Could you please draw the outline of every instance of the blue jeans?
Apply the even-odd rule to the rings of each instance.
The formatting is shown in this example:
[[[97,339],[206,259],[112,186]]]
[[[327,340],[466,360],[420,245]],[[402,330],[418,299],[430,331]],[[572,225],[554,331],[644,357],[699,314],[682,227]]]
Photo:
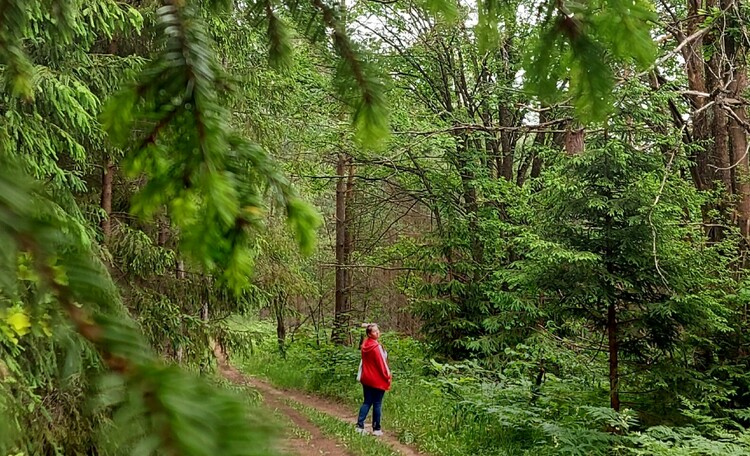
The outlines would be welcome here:
[[[381,421],[382,400],[386,391],[363,385],[364,401],[360,409],[357,423],[357,427],[364,430],[364,422],[372,406],[373,408],[373,430],[377,431],[381,429],[380,419]]]

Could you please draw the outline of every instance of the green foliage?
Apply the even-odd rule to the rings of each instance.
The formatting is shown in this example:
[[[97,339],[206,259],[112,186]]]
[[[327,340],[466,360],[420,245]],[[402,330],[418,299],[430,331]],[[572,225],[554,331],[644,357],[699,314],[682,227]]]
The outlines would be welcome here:
[[[314,251],[321,217],[298,193],[313,194],[331,221],[329,156],[345,152],[357,167],[355,192],[356,260],[367,266],[390,262],[405,270],[394,275],[411,308],[376,302],[382,289],[361,292],[367,312],[412,313],[424,323],[427,346],[389,334],[384,337],[398,381],[389,399],[400,436],[435,454],[746,454],[750,399],[745,313],[749,302],[738,235],[726,229],[723,243],[707,246],[700,221],[731,219],[730,204],[708,211],[721,193],[697,194],[686,179],[704,145],[691,142],[685,127],[684,82],[672,61],[661,59],[653,82],[627,77],[652,66],[657,52],[651,36],[664,32],[649,1],[604,0],[584,3],[483,1],[477,4],[477,26],[466,30],[473,15],[453,1],[425,0],[396,5],[367,2],[349,9],[324,1],[232,2],[228,0],[157,2],[0,0],[0,313],[0,405],[10,418],[0,422],[0,453],[85,454],[97,445],[112,452],[211,454],[264,452],[265,427],[248,418],[231,394],[160,361],[163,356],[205,373],[211,366],[215,341],[281,382],[357,401],[356,350],[324,345],[326,295],[333,276],[315,263],[329,263],[330,251],[303,258]],[[228,316],[270,306],[275,316],[301,323],[301,309],[314,302],[321,314],[310,337],[290,344],[285,361],[263,352],[277,347],[270,328],[250,329]],[[605,311],[612,303],[618,312],[624,410],[618,414],[606,407],[606,358],[601,354]],[[745,51],[738,11],[699,11],[703,27],[726,27],[701,37],[706,58],[716,54],[714,34],[736,39],[739,56]],[[570,99],[579,121],[606,121],[586,134],[586,152],[572,157],[558,154],[574,124]],[[279,170],[283,164],[294,176],[316,176],[293,186]],[[426,352],[445,360],[469,359],[457,364],[425,363]],[[110,210],[102,170],[113,180]],[[352,115],[351,126],[341,121],[341,102]],[[383,25],[362,33],[372,18]],[[293,326],[291,340],[307,329]],[[675,27],[686,22],[679,7]],[[388,136],[391,121],[399,134]]]
[[[627,376],[622,383],[624,391],[637,391],[649,385],[656,386],[650,393],[658,404],[682,388],[666,373],[662,383],[650,376],[662,379],[659,364],[673,364],[675,349],[692,358],[691,334],[728,331],[729,310],[722,299],[722,261],[719,252],[694,245],[703,234],[689,224],[671,222],[686,214],[698,212],[700,200],[682,181],[663,174],[661,157],[636,151],[612,138],[600,150],[594,145],[582,155],[562,160],[560,169],[552,168],[546,181],[547,186],[537,197],[544,203],[540,236],[553,242],[541,242],[532,236],[526,237],[528,259],[516,263],[532,281],[523,288],[545,296],[543,311],[547,319],[555,321],[554,329],[561,337],[571,336],[579,329],[575,321],[605,333],[608,307],[615,306],[619,352],[623,363],[633,369],[648,365],[650,370],[636,377]],[[640,402],[649,396],[641,395]]]
[[[454,21],[459,17],[458,4],[451,0],[419,0],[417,3],[420,8],[434,15],[439,18],[443,18],[449,22]]]
[[[0,147],[20,157],[24,162],[24,166],[34,177],[51,181],[53,185],[80,192],[86,189],[84,174],[90,170],[91,159],[102,146],[103,133],[96,119],[103,99],[121,79],[133,74],[143,60],[136,56],[119,59],[107,55],[88,53],[98,36],[108,36],[126,29],[140,30],[143,19],[136,10],[107,1],[90,2],[87,8],[71,9],[72,2],[56,2],[54,8],[43,2],[10,2],[7,9],[0,9],[14,15],[13,5],[18,4],[21,17],[1,21],[4,25],[1,33],[16,33],[25,40],[37,43],[28,55],[21,47],[11,52],[23,52],[17,56],[30,66],[22,75],[12,76],[14,62],[10,59],[6,65],[0,57],[0,102],[3,106],[3,116],[0,122]],[[13,77],[27,86],[24,98],[15,97]],[[65,13],[65,21],[54,15]],[[55,11],[51,17],[46,11]],[[7,28],[11,24],[20,28]]]
[[[271,66],[283,70],[288,69],[292,64],[292,33],[289,25],[273,11],[273,2],[267,1],[264,5],[268,24],[267,33],[269,44],[269,62]]]
[[[522,454],[558,455],[655,454],[743,454],[748,451],[747,431],[708,438],[694,427],[657,426],[645,428],[632,409],[618,413],[606,407],[607,391],[591,374],[591,357],[585,353],[577,353],[540,336],[529,346],[520,346],[506,353],[510,361],[500,370],[483,368],[475,362],[444,364],[433,361],[425,362],[425,347],[413,340],[386,334],[382,339],[389,352],[389,362],[394,373],[394,383],[384,402],[384,426],[406,443],[417,444],[421,450],[434,455],[456,456],[468,454],[489,455]],[[354,410],[361,400],[361,389],[354,378],[357,357],[350,359],[343,354],[353,350],[315,345],[312,340],[301,340],[289,346],[285,358],[276,353],[270,329],[259,350],[242,361],[250,372],[265,375],[276,385],[320,393],[345,400]],[[300,407],[308,416],[335,435],[348,441],[351,437],[342,424],[320,413]],[[544,382],[537,382],[541,358],[547,359]],[[341,368],[325,360],[339,355]],[[604,431],[608,428],[618,429],[615,435]],[[319,381],[324,374],[329,381]]]
[[[54,206],[45,196],[34,188],[13,163],[6,160],[0,175],[0,188],[4,189],[0,198],[0,233],[7,242],[8,252],[0,266],[4,274],[24,281],[26,286],[3,287],[2,303],[25,299],[24,311],[35,316],[35,336],[29,340],[30,348],[52,335],[49,331],[61,324],[60,318],[69,318],[82,336],[94,344],[112,373],[108,380],[107,395],[97,395],[107,408],[92,417],[101,416],[112,409],[117,432],[104,432],[106,439],[120,437],[127,439],[113,444],[122,452],[141,451],[148,453],[161,449],[190,454],[247,454],[251,447],[255,454],[270,454],[256,444],[266,433],[262,427],[249,425],[247,410],[233,397],[212,387],[176,368],[164,366],[156,359],[136,328],[124,314],[112,282],[101,263],[92,256],[91,247],[65,226],[76,225],[64,211],[54,211]],[[5,336],[0,342],[9,362],[3,373],[3,394],[13,394],[17,399],[9,409],[14,412],[26,400],[28,413],[39,407],[47,422],[62,427],[53,427],[53,432],[65,428],[65,418],[53,416],[37,401],[25,375],[26,362],[34,361],[34,357],[22,359],[23,366],[15,361],[18,351],[17,339]],[[79,372],[78,344],[65,332],[60,335],[72,341],[59,371],[49,350],[38,352],[38,377],[53,386],[58,382],[70,382],[70,376]],[[28,417],[25,412],[11,416],[11,433],[3,435],[0,447],[5,452],[35,448],[37,444],[23,426]],[[87,445],[85,427],[79,436],[61,437],[59,451],[79,445],[84,450]],[[67,394],[71,403],[81,399],[88,378],[82,385]],[[26,265],[30,274],[20,275],[16,272],[24,258],[32,259]],[[23,338],[26,326],[10,321],[16,333]],[[54,448],[59,436],[51,435],[46,444]],[[93,426],[96,422],[71,420],[77,425]],[[27,291],[40,300],[20,295]]]
[[[338,5],[332,5],[322,0],[313,0],[307,4],[294,1],[274,2],[269,0],[253,4],[247,11],[252,21],[261,21],[266,24],[269,43],[269,60],[276,68],[289,69],[291,65],[292,37],[291,27],[284,18],[284,14],[288,15],[302,33],[313,41],[317,41],[326,30],[330,31],[330,39],[336,59],[335,72],[333,76],[333,86],[338,97],[351,111],[351,116],[356,138],[364,147],[381,148],[389,135],[388,114],[383,77],[360,50],[347,31],[347,25],[343,16],[344,9]]]
[[[32,65],[23,51],[21,43],[28,26],[29,18],[24,7],[24,2],[13,0],[5,0],[0,6],[0,20],[5,24],[9,24],[0,31],[0,60],[5,66],[3,74],[5,83],[9,85],[14,94],[31,98],[33,93],[30,83],[32,72]]]
[[[150,454],[161,448],[168,448],[180,454],[192,455],[213,454],[244,455],[267,455],[274,454],[272,447],[263,443],[267,438],[271,429],[260,417],[249,415],[246,408],[238,397],[224,392],[217,394],[215,386],[193,377],[175,367],[156,367],[141,369],[125,381],[118,376],[102,379],[102,394],[99,399],[101,406],[115,407],[112,423],[102,429],[100,447],[111,454],[140,452]],[[142,391],[142,395],[135,395],[134,391]],[[144,422],[152,425],[144,427]]]
[[[502,202],[498,205],[486,205],[474,215],[466,214],[460,204],[456,204],[455,195],[462,193],[461,186],[448,180],[455,171],[447,175],[430,175],[440,197],[438,202],[441,215],[445,221],[442,232],[429,239],[429,248],[405,238],[394,249],[406,259],[405,264],[442,279],[437,280],[414,276],[405,277],[400,283],[401,289],[413,298],[413,310],[424,322],[423,331],[437,353],[455,359],[476,356],[487,358],[500,357],[503,349],[518,342],[528,331],[528,324],[539,316],[533,302],[512,291],[519,279],[515,270],[502,268],[513,258],[515,245],[510,239],[525,237],[525,228],[522,223],[526,214],[528,190],[506,181],[490,179],[483,176],[477,179],[478,194]],[[445,265],[446,250],[450,252],[452,263]]]
[[[356,138],[363,144],[370,144],[377,148],[382,146],[388,133],[388,109],[385,101],[384,90],[381,79],[370,63],[361,56],[355,44],[349,37],[345,30],[345,25],[336,18],[336,11],[321,0],[314,0],[313,4],[322,12],[323,18],[327,26],[332,29],[332,37],[334,48],[341,58],[334,77],[334,84],[343,101],[353,108],[353,121],[356,131]]]
[[[12,414],[4,425],[0,452],[86,453],[94,446],[93,430],[101,431],[100,446],[119,452],[175,451],[184,454],[265,454],[266,427],[254,424],[235,398],[172,367],[163,366],[149,347],[191,360],[205,360],[207,340],[215,338],[228,347],[250,346],[251,338],[224,325],[188,316],[197,295],[240,311],[252,298],[248,280],[255,237],[268,198],[286,211],[291,229],[306,252],[312,251],[319,217],[292,189],[262,148],[236,135],[229,126],[224,77],[205,32],[202,11],[192,3],[167,6],[152,13],[107,1],[82,3],[8,2],[0,3],[1,23],[0,155],[3,161],[0,236],[3,240],[2,331],[2,403]],[[100,250],[90,223],[102,217],[83,212],[77,204],[86,204],[94,163],[118,157],[122,153],[108,144],[98,119],[105,99],[131,77],[137,82],[113,98],[102,119],[118,145],[124,148],[133,178],[148,177],[135,199],[124,184],[114,204],[131,205],[140,214],[158,216],[162,226],[165,205],[173,224],[180,229],[179,243],[154,245],[147,227],[139,223],[115,224],[109,247]],[[184,280],[180,287],[168,275],[185,276],[182,257],[172,249],[180,245],[198,264],[222,274],[225,282],[244,290],[233,295],[215,281]],[[119,279],[132,282],[123,288],[129,307],[145,330],[148,343],[130,320],[98,255],[110,260]],[[128,41],[146,22],[148,35],[139,44]],[[113,372],[100,389],[93,386],[102,368]],[[95,348],[84,366],[77,355],[90,342]],[[44,189],[27,177],[24,170],[53,184]],[[150,38],[156,38],[158,52],[148,61],[136,54],[150,55]],[[90,397],[102,400],[100,409],[88,410]],[[230,12],[231,2],[223,2],[216,11]],[[56,356],[63,344],[64,356]]]
[[[227,283],[237,289],[247,286],[252,267],[249,228],[258,228],[264,191],[270,191],[278,203],[287,209],[288,218],[302,246],[309,252],[312,247],[312,233],[319,222],[313,211],[298,199],[289,185],[278,173],[261,147],[232,134],[226,122],[228,114],[221,102],[217,88],[222,86],[222,69],[211,53],[210,46],[197,10],[170,6],[159,9],[158,19],[165,41],[162,54],[147,67],[137,85],[113,98],[104,116],[105,126],[115,138],[125,141],[136,124],[149,126],[145,135],[135,138],[135,153],[128,158],[127,166],[132,176],[146,174],[150,179],[133,201],[133,211],[149,216],[165,205],[182,236],[182,248],[204,263],[208,270],[219,269]]]
[[[651,37],[651,24],[655,19],[654,6],[646,1],[629,2],[618,0],[607,0],[584,3],[548,2],[543,25],[539,28],[537,41],[526,55],[526,86],[547,103],[560,100],[562,95],[572,97],[578,116],[585,121],[602,121],[613,107],[612,91],[616,72],[612,64],[621,63],[626,67],[646,68],[653,64],[656,56],[656,47]],[[569,86],[567,91],[559,90],[565,85]]]

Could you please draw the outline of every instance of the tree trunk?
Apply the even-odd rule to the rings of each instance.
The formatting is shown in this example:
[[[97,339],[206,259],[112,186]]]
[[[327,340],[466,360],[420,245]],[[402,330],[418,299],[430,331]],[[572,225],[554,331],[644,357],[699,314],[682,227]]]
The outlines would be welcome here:
[[[513,131],[505,130],[501,130],[502,166],[500,170],[500,176],[504,178],[507,181],[511,181],[513,177],[513,166],[515,143],[514,136],[517,134]],[[509,127],[514,125],[513,114],[511,110],[504,106],[501,106],[499,110],[499,118],[501,126]]]
[[[693,148],[691,174],[696,187],[700,190],[715,190],[719,185],[723,193],[718,203],[704,206],[702,210],[707,234],[711,242],[718,242],[724,237],[723,226],[727,221],[725,216],[733,209],[733,220],[746,237],[750,206],[747,196],[748,192],[746,154],[747,137],[740,126],[746,117],[745,109],[735,103],[743,99],[743,88],[747,86],[745,58],[747,48],[744,42],[738,41],[735,36],[716,26],[703,36],[698,36],[682,48],[688,78],[689,98],[692,109],[692,132],[688,145]],[[720,9],[730,16],[739,10],[739,0],[687,0],[688,7],[685,32],[678,33],[677,38],[684,42],[688,36],[694,36],[704,26],[702,10]],[[705,60],[705,50],[710,50],[710,59]]]
[[[167,220],[162,220],[162,223],[159,234],[159,245],[164,246],[168,240],[169,228],[169,224]],[[175,265],[175,269],[174,273],[177,280],[183,280],[186,278],[186,274],[183,259],[178,258]],[[175,342],[176,347],[175,350],[175,358],[178,364],[182,364],[184,357],[184,348],[180,342]],[[180,322],[180,333],[184,333],[184,323]],[[181,309],[181,313],[185,311]]]
[[[608,335],[609,367],[610,399],[611,408],[619,412],[620,410],[619,385],[618,334],[617,316],[615,303],[611,302],[608,307],[607,329]]]
[[[178,259],[176,263],[176,271],[175,271],[177,280],[178,279],[185,279],[186,275],[185,269],[184,266],[184,262],[182,259]]]
[[[105,157],[103,161],[102,176],[101,207],[105,215],[100,224],[102,230],[104,243],[107,243],[111,235],[112,192],[113,186],[114,163],[111,157],[105,153]],[[109,44],[109,53],[113,55],[117,54],[119,46],[117,41],[114,37]]]
[[[543,160],[539,151],[535,151],[532,159],[531,172],[530,176],[533,180],[540,176],[543,164]],[[535,136],[534,143],[535,148],[542,149],[547,142],[548,133],[542,131],[538,131]],[[540,112],[539,117],[539,124],[545,124],[549,119],[549,115],[547,110]]]
[[[113,179],[114,169],[114,165],[111,158],[107,157],[104,161],[102,173],[101,207],[106,216],[101,221],[101,227],[105,243],[107,243],[111,235],[111,224],[112,202]]]
[[[465,211],[469,219],[469,231],[471,247],[472,260],[478,265],[483,263],[483,247],[479,237],[477,216],[479,208],[476,187],[476,177],[474,172],[469,149],[471,147],[469,140],[464,133],[454,136],[457,143],[456,148],[456,154],[452,161],[460,176],[462,187],[462,195]]]
[[[278,348],[280,353],[285,353],[285,347],[286,331],[285,322],[284,318],[283,313],[277,313],[276,319],[277,321],[277,336]]]
[[[700,111],[697,115],[693,115],[693,124],[692,141],[703,145],[708,138],[709,132],[707,113],[704,107],[707,99],[697,94],[706,92],[705,70],[703,56],[703,50],[704,40],[703,36],[699,36],[687,44],[682,50],[688,78],[688,87],[696,95],[688,95],[690,103],[694,111]],[[696,188],[700,190],[706,190],[710,188],[711,182],[708,176],[708,166],[706,154],[693,149],[692,158],[691,174]],[[702,0],[688,0],[687,29],[685,34],[680,33],[678,38],[682,41],[697,32],[703,21],[698,10],[702,8]]]
[[[748,118],[746,108],[742,105],[733,107],[732,111],[739,121],[732,118],[729,123],[731,146],[733,160],[736,164],[735,176],[739,198],[737,209],[737,223],[746,242],[750,241],[750,161],[747,134],[742,123],[748,124]],[[735,98],[739,99],[748,88],[747,68],[743,66],[738,68],[735,73],[733,86],[731,92]]]
[[[273,299],[271,301],[271,309],[273,309],[273,314],[276,319],[276,340],[279,346],[279,351],[283,356],[286,351],[286,318],[285,318],[287,303],[287,294],[282,290],[275,292]]]
[[[201,307],[200,313],[200,317],[203,322],[207,322],[209,317],[209,305],[208,300],[204,301]]]
[[[278,348],[281,354],[285,354],[286,327],[285,320],[286,294],[280,291],[273,299],[273,307],[277,325],[276,327]]]
[[[711,107],[713,114],[711,125],[711,132],[713,139],[713,143],[709,150],[710,167],[712,171],[709,177],[712,181],[723,184],[723,189],[727,196],[732,194],[728,140],[728,117],[722,105],[724,96],[719,90],[724,85],[723,80],[722,62],[725,57],[722,52],[715,52],[708,62],[707,80],[710,93],[714,94],[716,103]],[[717,36],[713,41],[720,40]]]
[[[585,129],[580,128],[575,130],[568,129],[565,134],[564,144],[566,153],[571,156],[581,154],[584,150]]]
[[[351,215],[351,209],[347,210],[347,203],[352,199],[349,195],[353,190],[353,167],[351,163],[351,158],[344,154],[339,154],[337,164],[336,213],[336,255],[335,298],[334,321],[332,333],[332,342],[342,345],[348,344],[349,321],[351,308],[350,296],[351,292],[349,262],[350,264],[352,238],[350,231],[350,221],[346,217]],[[348,168],[348,178],[344,178]]]
[[[165,246],[169,238],[169,223],[165,216],[165,218],[159,220],[158,224],[159,226],[159,230],[157,238],[157,245],[161,247]]]

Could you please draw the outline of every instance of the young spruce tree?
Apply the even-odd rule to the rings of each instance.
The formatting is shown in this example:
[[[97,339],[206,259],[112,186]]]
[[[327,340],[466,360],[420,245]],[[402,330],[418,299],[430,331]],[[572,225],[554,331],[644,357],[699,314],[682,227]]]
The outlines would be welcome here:
[[[594,346],[600,343],[608,355],[610,407],[618,412],[623,405],[642,403],[647,392],[664,401],[678,393],[677,377],[659,377],[660,368],[677,362],[678,355],[694,356],[685,346],[692,332],[725,329],[726,310],[712,292],[718,262],[712,249],[705,247],[703,233],[691,220],[699,220],[700,199],[689,184],[681,179],[663,155],[653,150],[638,150],[626,141],[604,136],[579,155],[562,157],[547,173],[544,189],[537,195],[541,218],[539,237],[531,246],[530,258],[520,263],[534,282],[534,289],[545,294],[544,311],[548,317],[548,329],[557,331],[564,338],[583,334]],[[684,368],[689,370],[693,364],[690,360]]]

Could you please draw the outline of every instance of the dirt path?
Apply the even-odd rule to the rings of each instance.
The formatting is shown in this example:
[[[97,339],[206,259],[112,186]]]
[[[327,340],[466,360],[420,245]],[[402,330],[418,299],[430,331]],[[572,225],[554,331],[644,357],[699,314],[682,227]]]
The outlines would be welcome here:
[[[260,391],[266,397],[272,397],[279,401],[286,399],[291,399],[308,407],[314,408],[340,420],[349,423],[353,426],[357,423],[355,414],[357,411],[342,405],[330,402],[322,398],[291,390],[280,390],[259,379],[253,377],[245,376],[249,384]],[[378,438],[395,450],[396,450],[404,456],[419,456],[421,453],[400,442],[394,435],[388,434],[386,430],[384,435]]]
[[[259,391],[268,405],[287,416],[298,427],[313,437],[308,440],[292,435],[287,434],[287,440],[284,444],[284,449],[293,454],[304,456],[308,455],[347,456],[352,455],[341,444],[323,435],[321,431],[302,414],[286,404],[284,400],[291,399],[307,407],[311,407],[352,425],[356,424],[355,410],[345,406],[328,401],[322,398],[290,390],[280,390],[261,380],[244,374],[226,362],[226,356],[218,350],[215,350],[221,374],[234,383],[251,386]],[[386,430],[384,435],[378,438],[404,456],[417,456],[421,454],[414,449],[402,443],[393,435],[388,434]]]
[[[267,406],[285,415],[293,424],[304,432],[310,435],[309,440],[288,430],[280,450],[285,454],[304,456],[310,455],[333,456],[351,456],[351,453],[347,451],[343,445],[323,435],[321,431],[303,415],[283,402],[281,392],[274,393],[259,386],[257,381],[245,375],[226,362],[225,355],[219,350],[215,350],[220,372],[224,377],[236,384],[250,386],[259,390],[262,394]]]

